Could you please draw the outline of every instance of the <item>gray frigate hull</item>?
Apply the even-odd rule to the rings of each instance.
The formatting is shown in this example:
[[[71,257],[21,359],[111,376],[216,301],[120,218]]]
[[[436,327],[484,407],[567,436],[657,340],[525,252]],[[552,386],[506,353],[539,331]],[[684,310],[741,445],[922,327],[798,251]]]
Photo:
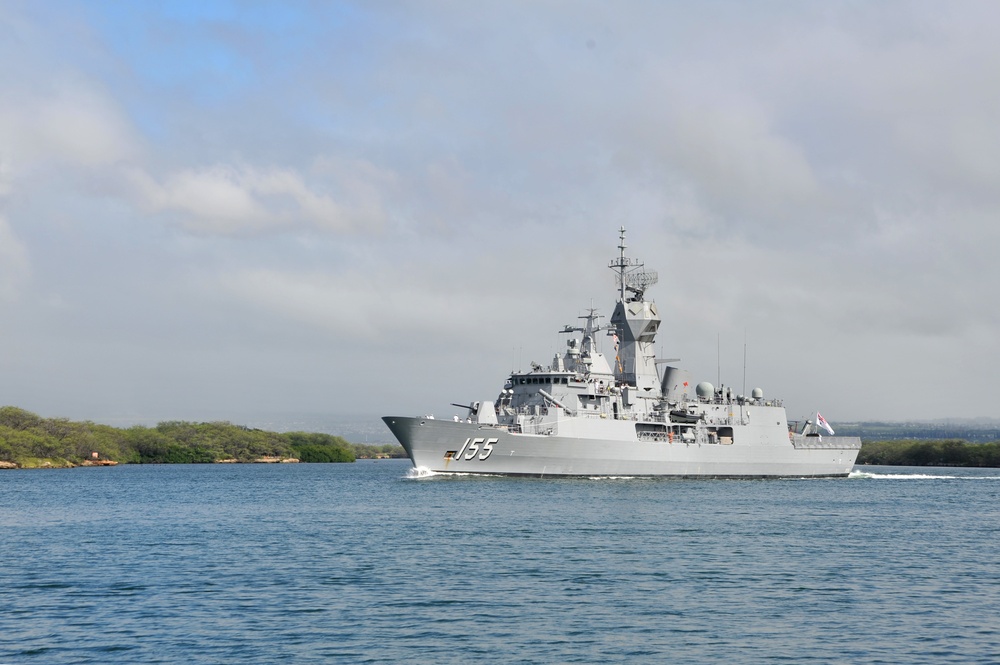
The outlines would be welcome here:
[[[855,437],[826,437],[794,442],[784,435],[773,443],[729,444],[670,441],[646,441],[609,438],[585,438],[550,435],[519,434],[480,424],[413,417],[390,416],[382,418],[407,452],[415,467],[439,473],[484,474],[548,477],[644,476],[734,478],[843,477],[851,473],[861,442]]]

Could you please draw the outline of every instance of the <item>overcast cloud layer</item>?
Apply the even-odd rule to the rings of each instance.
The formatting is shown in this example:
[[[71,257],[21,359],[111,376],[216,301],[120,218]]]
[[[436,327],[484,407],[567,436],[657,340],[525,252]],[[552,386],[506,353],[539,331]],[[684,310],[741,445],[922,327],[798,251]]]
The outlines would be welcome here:
[[[247,419],[262,413],[452,413],[450,402],[494,397],[510,369],[549,360],[565,343],[557,331],[593,304],[611,315],[618,226],[627,226],[630,250],[661,276],[649,293],[660,306],[662,356],[680,357],[699,379],[742,387],[744,339],[747,343],[747,385],[784,399],[792,419],[820,409],[830,421],[994,416],[1000,333],[1000,39],[1000,5],[994,2],[650,3],[236,3],[6,2],[0,13],[0,400],[48,415],[98,420]]]

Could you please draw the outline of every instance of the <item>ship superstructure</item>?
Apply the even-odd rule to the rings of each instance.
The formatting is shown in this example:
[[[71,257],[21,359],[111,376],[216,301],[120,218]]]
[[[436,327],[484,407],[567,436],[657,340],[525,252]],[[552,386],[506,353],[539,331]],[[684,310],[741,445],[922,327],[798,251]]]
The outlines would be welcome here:
[[[655,302],[646,299],[646,290],[657,283],[657,275],[626,254],[625,229],[620,229],[619,255],[608,266],[615,271],[619,298],[609,322],[602,325],[602,316],[593,307],[581,318],[581,325],[564,327],[567,349],[546,367],[533,363],[528,371],[512,372],[496,400],[469,403],[466,417],[443,421],[432,417],[387,416],[383,419],[406,450],[415,467],[438,472],[544,476],[587,476],[626,475],[704,477],[846,476],[850,471],[860,448],[859,438],[822,436],[810,420],[802,431],[791,430],[781,401],[766,399],[758,387],[747,397],[703,381],[694,387],[689,372],[655,358],[654,343],[661,321]],[[607,337],[614,354],[602,354],[597,343],[598,335]]]

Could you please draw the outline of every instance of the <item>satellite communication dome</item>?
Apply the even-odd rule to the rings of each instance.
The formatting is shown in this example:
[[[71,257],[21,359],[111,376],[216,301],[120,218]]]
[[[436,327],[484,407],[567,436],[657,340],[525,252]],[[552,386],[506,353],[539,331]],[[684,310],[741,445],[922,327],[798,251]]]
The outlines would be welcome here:
[[[711,398],[714,394],[714,387],[711,383],[707,382],[702,382],[697,385],[696,390],[698,397],[705,398]]]
[[[754,388],[751,393],[751,397],[756,400],[759,400],[763,398],[763,390],[759,388]]]

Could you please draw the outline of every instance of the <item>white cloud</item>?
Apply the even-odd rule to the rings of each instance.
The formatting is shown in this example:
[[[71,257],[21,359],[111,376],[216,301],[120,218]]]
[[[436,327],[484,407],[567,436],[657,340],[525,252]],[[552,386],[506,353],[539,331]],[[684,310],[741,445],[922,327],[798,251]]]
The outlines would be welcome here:
[[[21,170],[48,163],[67,164],[89,167],[111,164],[132,157],[138,148],[136,135],[118,105],[100,85],[83,79],[62,78],[34,90],[8,88],[0,99],[0,145],[4,146],[14,167]]]
[[[28,275],[30,264],[27,248],[15,235],[5,218],[0,215],[0,300],[15,300],[18,296],[21,284]]]
[[[488,290],[485,283],[496,277],[489,271],[440,268],[410,259],[391,265],[381,264],[378,270],[350,269],[335,273],[315,271],[285,271],[270,269],[248,269],[219,276],[219,282],[224,290],[257,310],[330,333],[332,338],[361,346],[373,345],[388,348],[400,344],[424,349],[439,342],[454,348],[474,346],[484,327],[496,321],[499,312],[513,310],[535,300]]]
[[[235,166],[220,164],[202,169],[184,169],[168,175],[160,183],[143,170],[132,169],[127,174],[141,207],[150,211],[172,213],[181,226],[193,232],[212,235],[230,235],[271,229],[309,227],[339,232],[355,231],[384,225],[387,215],[373,179],[373,170],[362,163],[352,172],[337,174],[338,180],[324,188],[307,180],[295,169],[270,167],[260,168],[245,164]],[[340,202],[321,189],[335,189],[342,194]]]
[[[819,186],[801,148],[773,131],[761,115],[748,108],[686,110],[676,118],[669,143],[660,147],[661,152],[671,163],[675,172],[691,179],[702,195],[705,207],[720,209],[728,215],[786,219],[804,208],[819,204]]]

